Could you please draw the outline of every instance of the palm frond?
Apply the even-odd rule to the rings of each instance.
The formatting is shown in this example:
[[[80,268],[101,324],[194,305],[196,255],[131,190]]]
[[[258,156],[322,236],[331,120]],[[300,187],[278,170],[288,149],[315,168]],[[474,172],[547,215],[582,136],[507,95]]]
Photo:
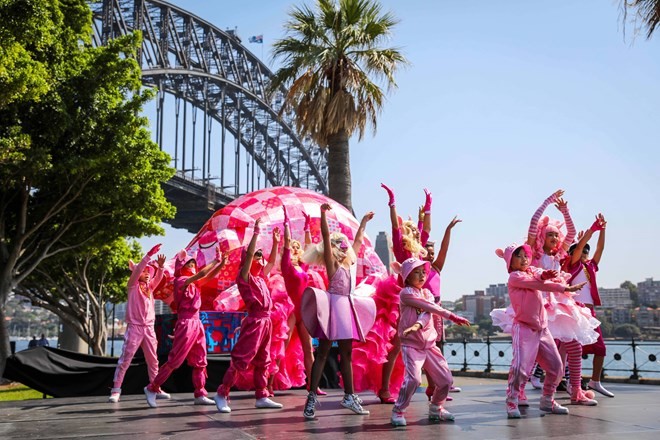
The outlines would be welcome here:
[[[660,0],[622,0],[623,21],[624,27],[629,18],[628,15],[629,11],[633,13],[633,17],[630,19],[634,27],[635,33],[640,31],[642,28],[646,28],[646,38],[649,40],[660,23]]]

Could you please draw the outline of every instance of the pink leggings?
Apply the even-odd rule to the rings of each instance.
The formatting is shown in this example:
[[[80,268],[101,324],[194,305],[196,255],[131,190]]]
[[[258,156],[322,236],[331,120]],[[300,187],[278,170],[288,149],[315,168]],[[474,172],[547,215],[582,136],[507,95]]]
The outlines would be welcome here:
[[[418,349],[408,346],[401,346],[402,357],[405,367],[405,376],[395,405],[395,409],[402,412],[408,407],[415,392],[421,383],[422,367],[430,379],[435,385],[435,390],[430,402],[436,405],[442,405],[446,399],[450,387],[453,382],[453,378],[448,365],[440,350],[437,346],[434,345],[427,349]]]
[[[569,378],[572,390],[577,390],[581,389],[582,363],[582,347],[580,343],[575,340],[568,342],[561,342],[559,345],[559,352],[563,360],[568,363],[569,374]]]
[[[149,378],[152,382],[158,373],[157,340],[153,325],[140,325],[128,324],[125,334],[124,344],[122,350],[115,372],[113,383],[113,388],[121,388],[125,375],[138,348],[142,348],[147,366]]]

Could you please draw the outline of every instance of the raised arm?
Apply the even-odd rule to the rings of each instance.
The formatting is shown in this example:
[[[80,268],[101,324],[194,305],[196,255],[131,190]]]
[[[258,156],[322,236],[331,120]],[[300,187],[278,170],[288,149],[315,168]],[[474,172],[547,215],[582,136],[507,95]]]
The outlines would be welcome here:
[[[329,279],[332,279],[335,273],[337,268],[335,260],[333,257],[331,240],[330,239],[330,234],[328,224],[326,211],[333,209],[329,204],[325,203],[321,205],[321,232],[323,243],[323,248],[324,252],[323,256],[327,274]]]
[[[431,217],[432,195],[428,189],[424,188],[425,197],[424,214],[422,226],[419,230],[420,232],[420,241],[422,246],[426,246],[431,230]]]
[[[274,266],[277,258],[278,248],[280,240],[280,231],[277,227],[273,230],[272,237],[272,245],[271,250],[268,261],[264,269],[264,275],[268,275]]]
[[[219,245],[216,248],[216,256],[214,260],[209,263],[203,268],[194,275],[186,279],[184,283],[184,287],[187,288],[191,284],[197,281],[199,281],[215,275],[226,263],[226,257],[224,257],[221,251]]]
[[[444,266],[450,242],[452,228],[458,223],[463,221],[456,216],[451,220],[451,221],[446,228],[438,255],[433,263],[434,268],[439,272],[441,272]]]
[[[566,252],[572,243],[576,235],[576,229],[573,222],[569,212],[567,202],[563,198],[559,197],[556,202],[555,205],[562,214],[564,218],[566,227],[567,229],[567,233],[562,244],[562,246]]]
[[[352,248],[356,255],[357,255],[362,245],[364,234],[366,228],[366,224],[374,217],[374,212],[370,211],[365,214],[362,219],[358,229],[356,233]]]
[[[590,228],[589,230],[582,232],[578,233],[578,242],[573,252],[570,257],[570,263],[568,267],[570,268],[580,261],[582,252],[585,246],[588,242],[592,236],[593,232]]]
[[[391,225],[393,230],[399,228],[398,222],[398,218],[395,203],[395,197],[393,191],[389,187],[382,183],[381,182],[381,186],[387,193],[389,198],[388,203],[389,208],[390,206],[390,215]]]
[[[592,257],[592,261],[597,265],[599,265],[601,259],[605,244],[605,237],[606,221],[603,215],[599,214],[597,218],[598,225],[599,229],[599,237],[597,243],[596,251],[594,253]]]
[[[302,214],[305,220],[304,227],[304,237],[305,243],[304,242],[304,247],[306,250],[308,246],[312,244],[311,227],[311,216],[309,215],[304,211],[302,211]]]
[[[163,276],[163,272],[164,264],[166,260],[166,256],[162,254],[159,254],[156,261],[158,266],[153,279],[150,282],[150,290],[154,290],[158,286],[161,281]]]
[[[138,264],[134,266],[131,274],[127,283],[129,287],[137,284],[140,277],[142,273],[147,266],[150,260],[161,248],[161,244],[158,244],[153,247],[144,255],[142,259]]]
[[[290,246],[291,237],[290,230],[289,219],[286,207],[283,204],[284,222],[284,239],[283,246],[284,244],[284,249],[288,249]]]
[[[246,257],[240,272],[241,277],[246,283],[249,279],[249,274],[253,259],[256,248],[256,244],[259,234],[260,230],[261,218],[257,218],[255,222],[254,227],[253,235],[247,249],[246,253]]]
[[[564,191],[560,189],[548,197],[535,212],[531,219],[528,231],[528,235],[527,244],[533,247],[535,243],[538,230],[538,223],[543,213],[548,206],[559,198],[563,195]]]

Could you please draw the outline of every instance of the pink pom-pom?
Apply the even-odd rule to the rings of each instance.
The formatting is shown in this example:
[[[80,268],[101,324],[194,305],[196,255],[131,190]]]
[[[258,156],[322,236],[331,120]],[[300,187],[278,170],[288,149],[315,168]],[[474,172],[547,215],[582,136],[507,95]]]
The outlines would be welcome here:
[[[584,392],[585,396],[589,399],[593,399],[595,398],[595,394],[592,390],[588,390]]]

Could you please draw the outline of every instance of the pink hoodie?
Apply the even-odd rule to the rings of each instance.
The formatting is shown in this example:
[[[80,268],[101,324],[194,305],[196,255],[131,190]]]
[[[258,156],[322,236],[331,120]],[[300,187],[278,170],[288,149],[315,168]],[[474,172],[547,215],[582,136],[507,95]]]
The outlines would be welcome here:
[[[546,291],[564,292],[566,285],[550,280],[541,280],[541,274],[545,271],[529,265],[525,271],[511,271],[508,282],[508,288],[511,304],[514,311],[514,321],[524,325],[538,332],[547,327],[547,316],[541,291]],[[514,251],[521,246],[514,244],[504,250],[500,249],[496,250],[496,254],[505,260],[507,269],[510,270],[510,264]],[[522,245],[530,261],[533,253],[528,245]]]
[[[127,323],[135,325],[153,326],[155,319],[155,313],[153,291],[156,286],[160,283],[163,275],[163,270],[159,268],[155,272],[151,270],[152,277],[148,285],[142,287],[147,290],[144,293],[140,291],[140,283],[139,279],[142,273],[149,263],[151,256],[146,254],[140,262],[132,268],[132,272],[127,285],[127,306],[125,319]]]
[[[398,332],[402,345],[409,346],[418,349],[428,349],[435,345],[437,338],[437,333],[432,322],[432,313],[448,319],[457,318],[454,314],[434,303],[434,297],[428,289],[419,289],[409,286],[402,288],[400,295],[400,316]],[[403,337],[403,331],[416,323],[418,321],[423,327],[418,331],[412,332]]]

